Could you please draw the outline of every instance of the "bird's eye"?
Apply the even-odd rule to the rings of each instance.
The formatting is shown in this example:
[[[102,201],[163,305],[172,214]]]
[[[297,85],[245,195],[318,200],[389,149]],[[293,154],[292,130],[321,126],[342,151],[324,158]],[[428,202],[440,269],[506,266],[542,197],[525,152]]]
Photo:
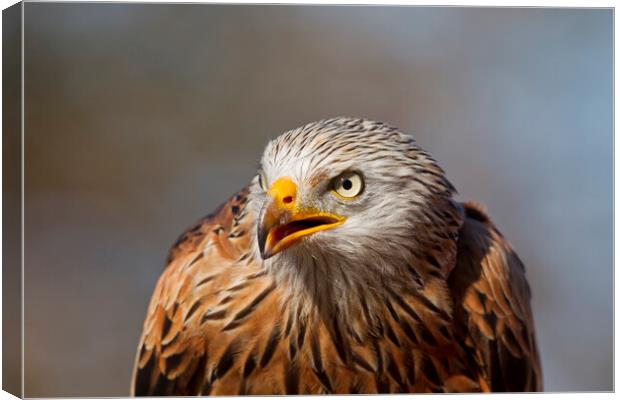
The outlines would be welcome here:
[[[360,173],[354,172],[345,172],[334,179],[332,185],[332,190],[335,194],[341,198],[346,199],[351,199],[359,195],[363,191],[364,187],[364,182],[362,177]]]
[[[260,171],[258,175],[258,182],[261,188],[262,189],[266,191],[267,189],[267,184],[265,174],[263,171]]]

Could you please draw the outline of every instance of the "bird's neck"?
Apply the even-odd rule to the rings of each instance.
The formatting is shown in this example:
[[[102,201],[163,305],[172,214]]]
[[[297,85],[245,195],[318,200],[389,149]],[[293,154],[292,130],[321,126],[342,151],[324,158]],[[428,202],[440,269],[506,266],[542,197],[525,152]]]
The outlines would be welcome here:
[[[263,262],[263,266],[281,290],[283,302],[296,311],[296,315],[309,321],[320,319],[323,323],[337,320],[354,336],[371,336],[381,329],[382,322],[392,314],[395,308],[415,319],[416,314],[422,325],[426,324],[425,317],[431,315],[451,320],[452,310],[452,301],[447,285],[447,279],[455,264],[458,236],[463,217],[461,206],[449,198],[441,198],[433,200],[432,219],[422,218],[409,222],[410,232],[405,232],[404,236],[412,240],[386,240],[374,248],[365,248],[348,256],[336,246],[329,249],[310,244],[306,246],[299,244],[290,248]],[[259,257],[258,248],[255,244],[255,255]]]
[[[277,286],[283,289],[283,301],[303,320],[313,323],[322,323],[328,326],[338,324],[356,340],[364,340],[369,337],[376,337],[383,329],[383,322],[397,309],[419,317],[431,312],[449,317],[451,313],[451,303],[445,281],[426,254],[414,255],[409,260],[393,259],[393,265],[384,264],[379,268],[375,265],[352,264],[344,260],[326,262],[335,258],[315,252],[311,256],[302,252],[292,253],[266,264],[269,273],[275,278]]]

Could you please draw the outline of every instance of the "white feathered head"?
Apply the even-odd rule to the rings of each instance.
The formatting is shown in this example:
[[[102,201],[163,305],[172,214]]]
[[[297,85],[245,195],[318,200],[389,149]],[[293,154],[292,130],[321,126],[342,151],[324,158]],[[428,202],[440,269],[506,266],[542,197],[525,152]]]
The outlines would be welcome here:
[[[329,285],[343,288],[360,285],[372,286],[373,282],[402,279],[402,274],[416,272],[415,258],[427,258],[429,247],[441,242],[442,236],[450,235],[452,197],[454,189],[432,157],[417,146],[413,138],[386,124],[363,119],[335,118],[311,123],[283,134],[268,144],[261,161],[261,170],[251,186],[252,203],[258,216],[256,226],[256,248],[268,269],[293,284]]]

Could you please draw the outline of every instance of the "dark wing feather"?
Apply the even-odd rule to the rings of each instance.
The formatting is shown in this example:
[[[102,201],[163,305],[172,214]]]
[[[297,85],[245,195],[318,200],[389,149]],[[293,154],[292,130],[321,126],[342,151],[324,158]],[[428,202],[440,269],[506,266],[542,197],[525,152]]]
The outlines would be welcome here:
[[[461,229],[459,241],[456,265],[449,278],[449,284],[455,299],[455,318],[461,339],[472,354],[472,361],[481,368],[488,388],[493,392],[509,391],[514,392],[542,390],[542,375],[534,331],[534,326],[530,303],[531,294],[526,278],[523,264],[508,242],[497,230],[481,208],[471,203],[464,204],[466,219]]]
[[[131,396],[186,395],[208,394],[206,341],[204,324],[205,320],[212,322],[222,318],[221,312],[209,312],[214,302],[213,290],[201,290],[215,281],[227,278],[221,273],[249,253],[249,220],[243,220],[248,191],[246,187],[226,202],[214,213],[204,218],[181,235],[170,251],[166,267],[156,285],[146,316],[136,358],[131,385]],[[222,364],[217,371],[221,374],[226,366]]]

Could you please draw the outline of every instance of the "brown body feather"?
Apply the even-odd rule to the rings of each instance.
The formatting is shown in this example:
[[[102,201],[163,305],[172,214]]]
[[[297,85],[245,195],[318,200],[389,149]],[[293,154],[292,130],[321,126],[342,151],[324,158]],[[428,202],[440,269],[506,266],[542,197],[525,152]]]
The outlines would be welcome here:
[[[318,311],[303,314],[289,304],[282,290],[254,256],[251,245],[255,217],[247,206],[248,188],[234,196],[214,214],[202,220],[183,235],[171,250],[168,265],[157,283],[148,311],[138,349],[131,388],[132,395],[203,395],[498,391],[541,391],[541,373],[534,335],[529,292],[522,263],[482,210],[471,204],[453,207],[449,219],[453,234],[444,236],[444,241],[426,261],[429,265],[440,264],[442,273],[422,278],[414,290],[386,290],[378,319],[369,318],[367,305],[362,304],[352,317],[357,323],[345,324],[337,318]]]

